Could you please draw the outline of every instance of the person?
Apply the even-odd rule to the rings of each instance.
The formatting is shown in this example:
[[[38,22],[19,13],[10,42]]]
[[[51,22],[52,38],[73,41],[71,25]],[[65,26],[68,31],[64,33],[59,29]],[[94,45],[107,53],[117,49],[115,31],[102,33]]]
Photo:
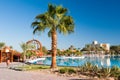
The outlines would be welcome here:
[[[10,63],[10,58],[8,56],[6,59],[6,64],[8,68]]]

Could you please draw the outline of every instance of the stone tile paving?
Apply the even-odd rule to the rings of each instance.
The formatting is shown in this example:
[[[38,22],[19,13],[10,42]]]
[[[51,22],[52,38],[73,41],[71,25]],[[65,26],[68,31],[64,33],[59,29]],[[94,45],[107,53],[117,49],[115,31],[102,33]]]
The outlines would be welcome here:
[[[41,72],[39,71],[18,71],[12,70],[7,68],[5,63],[0,63],[0,80],[82,80],[77,78],[79,77],[75,78],[77,77],[68,77],[58,76],[54,74]],[[20,65],[24,65],[20,63],[13,63],[9,66],[15,67],[13,66]]]

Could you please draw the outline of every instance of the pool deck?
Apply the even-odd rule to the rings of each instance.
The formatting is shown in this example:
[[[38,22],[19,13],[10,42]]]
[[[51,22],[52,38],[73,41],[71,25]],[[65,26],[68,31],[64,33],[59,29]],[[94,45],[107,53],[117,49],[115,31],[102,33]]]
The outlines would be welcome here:
[[[0,80],[84,80],[86,79],[81,79],[78,77],[71,77],[59,76],[55,74],[40,72],[42,71],[17,71],[10,69],[7,68],[5,63],[0,63]],[[15,67],[13,66],[24,65],[22,63],[14,62],[13,64],[12,62],[10,66]]]

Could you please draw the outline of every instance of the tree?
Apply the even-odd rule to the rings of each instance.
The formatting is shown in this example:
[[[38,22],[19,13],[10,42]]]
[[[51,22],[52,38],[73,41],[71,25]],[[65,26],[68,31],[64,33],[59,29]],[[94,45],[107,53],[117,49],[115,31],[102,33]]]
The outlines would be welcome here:
[[[31,57],[32,55],[36,55],[35,52],[29,51],[30,50],[36,49],[35,48],[35,46],[31,44],[22,43],[21,45],[20,45],[23,51],[23,61],[27,60],[26,59],[26,57]]]
[[[42,51],[44,54],[48,54],[48,51],[46,47],[44,46],[42,47]]]
[[[69,50],[74,50],[74,46],[72,44],[69,48]]]
[[[13,46],[10,46],[10,49],[13,49]]]
[[[23,61],[27,60],[26,59],[26,52],[29,47],[30,46],[25,43],[24,43],[20,44],[20,45],[23,51]]]
[[[120,54],[120,45],[114,45],[110,47],[110,50],[111,54]]]
[[[103,51],[105,52],[104,48],[101,47],[97,45],[89,45],[89,44],[85,46],[81,51],[88,51],[86,52],[91,53],[91,50],[93,54],[94,53],[98,54],[98,52]]]
[[[72,17],[67,15],[67,9],[62,7],[62,6],[59,5],[59,6],[54,5],[50,4],[48,4],[48,9],[45,13],[41,14],[40,14],[34,18],[36,18],[36,21],[32,23],[32,26],[34,30],[33,29],[33,34],[34,34],[38,32],[39,33],[44,32],[46,29],[50,31],[48,31],[48,36],[51,37],[52,43],[50,44],[52,44],[51,48],[52,54],[52,59],[51,68],[55,68],[57,67],[56,62],[57,45],[57,30],[59,33],[63,33],[64,35],[70,33],[74,32],[74,22]]]
[[[4,42],[0,42],[0,50],[4,45],[5,47],[5,43]]]
[[[36,56],[36,52],[31,50],[27,50],[26,53],[26,55],[25,55],[27,59],[29,59],[34,56]]]

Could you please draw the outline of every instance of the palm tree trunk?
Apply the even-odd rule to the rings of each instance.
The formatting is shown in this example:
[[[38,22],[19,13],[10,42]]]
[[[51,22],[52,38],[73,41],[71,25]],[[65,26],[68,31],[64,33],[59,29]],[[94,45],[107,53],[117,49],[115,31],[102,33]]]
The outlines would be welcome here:
[[[52,57],[51,68],[56,68],[57,67],[56,63],[56,59],[57,47],[57,34],[55,29],[52,33]]]

